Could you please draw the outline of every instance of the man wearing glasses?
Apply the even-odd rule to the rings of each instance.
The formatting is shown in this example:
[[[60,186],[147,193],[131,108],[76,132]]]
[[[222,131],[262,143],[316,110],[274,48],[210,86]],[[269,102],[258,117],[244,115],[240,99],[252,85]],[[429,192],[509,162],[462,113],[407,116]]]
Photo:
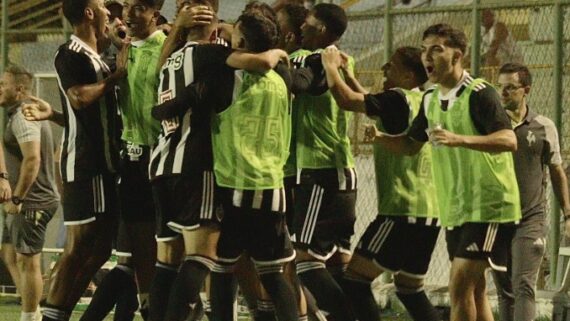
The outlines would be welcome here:
[[[512,240],[508,272],[495,272],[495,280],[499,289],[500,320],[511,320],[529,321],[535,319],[535,290],[538,270],[541,264],[545,249],[546,230],[545,226],[546,212],[546,170],[548,166],[553,189],[563,211],[567,233],[570,232],[570,202],[567,179],[562,164],[557,129],[551,120],[530,110],[526,99],[532,86],[532,77],[527,67],[517,63],[508,63],[500,67],[497,88],[501,96],[501,102],[510,119],[517,138],[518,148],[513,154],[516,175],[520,192],[522,216],[521,223],[517,226]]]

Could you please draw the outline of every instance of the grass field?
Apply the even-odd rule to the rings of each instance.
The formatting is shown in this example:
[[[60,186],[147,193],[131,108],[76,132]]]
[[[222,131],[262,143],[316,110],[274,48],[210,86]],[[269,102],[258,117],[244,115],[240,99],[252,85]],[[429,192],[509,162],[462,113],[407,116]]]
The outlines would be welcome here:
[[[14,321],[20,319],[20,306],[17,299],[13,297],[4,297],[0,296],[0,321]],[[399,312],[388,310],[382,312],[382,321],[412,321],[403,312]],[[75,311],[72,316],[71,321],[75,321],[79,320],[81,315],[81,311]],[[240,314],[239,321],[249,321],[250,319],[248,315],[244,314]],[[144,321],[138,314],[135,318],[135,321]],[[105,321],[112,321],[113,319],[112,314],[105,319]]]

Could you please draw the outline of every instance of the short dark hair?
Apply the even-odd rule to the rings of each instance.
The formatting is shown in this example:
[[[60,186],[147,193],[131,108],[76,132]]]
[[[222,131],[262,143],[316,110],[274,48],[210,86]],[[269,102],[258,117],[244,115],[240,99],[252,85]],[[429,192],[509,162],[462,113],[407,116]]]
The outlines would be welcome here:
[[[33,78],[33,74],[31,73],[21,66],[13,64],[7,66],[4,70],[5,73],[8,73],[13,75],[15,79],[16,84],[21,85],[22,85],[28,90],[30,90],[32,86]]]
[[[346,30],[348,23],[348,19],[346,14],[343,8],[335,4],[325,3],[320,3],[313,7],[311,11],[312,14],[325,25],[327,32],[333,35],[338,39],[340,39]]]
[[[153,8],[157,10],[163,9],[162,8],[163,5],[165,0],[140,0],[148,6]]]
[[[266,51],[275,47],[278,40],[278,29],[276,23],[265,16],[255,11],[241,14],[236,23],[240,23],[239,27],[247,44],[247,50],[254,52],[261,52]]]
[[[446,38],[445,44],[453,48],[457,48],[464,54],[466,53],[467,45],[467,40],[466,36],[464,32],[449,25],[441,23],[442,24],[436,24],[429,27],[424,31],[422,40],[424,40],[430,36],[435,36],[442,37]]]
[[[423,84],[428,80],[427,74],[421,59],[421,49],[415,47],[407,46],[397,48],[396,52],[400,55],[402,59],[402,63],[412,71],[416,77],[419,82]]]
[[[524,65],[519,63],[507,63],[500,67],[499,74],[504,74],[517,73],[519,77],[519,82],[524,86],[531,86],[532,84],[532,76],[527,66]]]
[[[83,21],[85,9],[88,7],[90,0],[63,0],[62,8],[64,16],[68,20],[71,25],[75,26],[79,24]]]
[[[308,14],[308,10],[304,6],[295,4],[287,4],[279,10],[285,12],[288,18],[288,22],[287,23],[291,28],[295,35],[295,37],[300,43],[302,36],[301,27],[304,23]]]
[[[275,10],[269,5],[267,3],[260,1],[255,0],[257,1],[252,1],[246,4],[245,8],[242,12],[242,14],[254,12],[254,11],[257,12],[262,15],[271,20],[272,22],[277,23],[277,18]]]
[[[184,0],[186,1],[182,1],[181,5],[177,10],[181,9],[185,4],[200,4],[207,5],[212,7],[213,11],[217,13],[219,8],[219,4],[218,0]]]

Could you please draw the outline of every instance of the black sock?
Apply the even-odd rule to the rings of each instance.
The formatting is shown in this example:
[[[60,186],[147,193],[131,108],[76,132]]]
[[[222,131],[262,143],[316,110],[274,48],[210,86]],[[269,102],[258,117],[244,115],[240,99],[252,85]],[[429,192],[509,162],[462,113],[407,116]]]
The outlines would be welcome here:
[[[336,320],[356,320],[350,310],[350,306],[344,293],[339,285],[330,274],[325,267],[325,263],[314,261],[306,261],[297,264],[297,272],[301,281],[309,290],[313,295],[316,300],[317,304],[321,309],[325,310]]]
[[[123,265],[118,265],[106,274],[97,288],[89,305],[80,319],[80,321],[99,321],[104,319],[108,315],[125,291],[134,286],[134,294],[136,299],[136,285],[134,279],[134,271],[130,267]]]
[[[149,293],[149,312],[150,320],[155,321],[164,321],[170,292],[177,275],[177,267],[163,263],[157,261],[155,274]]]
[[[275,307],[275,312],[276,316],[279,321],[296,321],[299,315],[294,293],[289,284],[286,280],[282,272],[267,272],[259,275],[260,281],[269,295]]]
[[[122,289],[122,293],[118,300],[115,308],[114,321],[132,321],[139,306],[137,294],[137,287],[134,276],[129,283]]]
[[[378,305],[375,300],[371,288],[371,281],[359,280],[353,280],[345,278],[341,280],[341,286],[347,297],[350,301],[353,310],[356,316],[359,321],[380,321],[380,311]]]
[[[276,321],[275,312],[275,307],[272,301],[262,300],[257,300],[257,307],[254,320],[257,321]]]
[[[187,256],[180,268],[177,277],[171,290],[166,315],[166,320],[171,321],[184,321],[189,314],[191,306],[195,306],[200,299],[199,294],[205,279],[216,262],[206,257],[195,255]]]
[[[210,297],[211,317],[211,321],[234,321],[234,304],[237,294],[237,281],[233,273],[233,265],[224,265],[218,264],[210,275]]]
[[[429,300],[423,290],[419,292],[411,293],[404,293],[397,289],[397,296],[406,308],[408,312],[414,321],[440,321],[441,317],[438,311],[434,307]]]
[[[70,320],[71,312],[59,307],[46,303],[43,308],[42,315],[43,313],[42,320],[43,321],[66,321]]]

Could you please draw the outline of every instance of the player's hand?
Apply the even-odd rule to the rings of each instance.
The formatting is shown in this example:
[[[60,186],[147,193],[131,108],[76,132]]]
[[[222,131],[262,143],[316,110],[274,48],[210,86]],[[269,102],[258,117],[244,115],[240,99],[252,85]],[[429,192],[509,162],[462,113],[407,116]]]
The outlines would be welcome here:
[[[344,52],[340,51],[341,60],[341,64],[340,68],[341,68],[345,76],[346,77],[355,78],[355,76],[353,72],[349,67],[349,55]]]
[[[184,5],[178,13],[174,22],[175,26],[182,28],[190,28],[196,26],[202,26],[211,24],[214,18],[214,12],[210,10],[209,6],[196,6]]]
[[[438,128],[430,131],[430,141],[432,141],[435,146],[440,145],[451,147],[456,147],[462,145],[462,140],[461,136],[444,129]]]
[[[22,104],[22,108],[21,111],[25,119],[29,121],[34,121],[49,120],[53,115],[53,110],[51,106],[45,101],[33,96],[29,96],[26,98],[30,101]]]
[[[373,143],[377,139],[381,137],[382,137],[382,132],[378,130],[376,126],[374,125],[365,125],[364,136],[364,142],[369,143]]]
[[[267,53],[269,59],[268,60],[270,63],[271,69],[275,68],[279,62],[283,62],[289,66],[290,62],[288,54],[284,50],[278,49],[271,49],[266,52],[266,55]]]
[[[9,201],[4,204],[4,211],[8,214],[12,215],[16,215],[20,213],[22,208],[22,204],[16,205],[11,201]]]
[[[125,77],[127,74],[127,68],[128,64],[129,52],[130,43],[125,43],[117,55],[116,60],[116,73],[118,73],[120,78],[121,77]]]
[[[336,69],[337,69],[341,68],[342,64],[342,58],[339,50],[334,46],[329,46],[321,53],[321,57],[322,63],[325,68]]]
[[[11,188],[8,180],[4,178],[0,178],[0,203],[3,203],[9,200],[11,200],[12,194]]]

